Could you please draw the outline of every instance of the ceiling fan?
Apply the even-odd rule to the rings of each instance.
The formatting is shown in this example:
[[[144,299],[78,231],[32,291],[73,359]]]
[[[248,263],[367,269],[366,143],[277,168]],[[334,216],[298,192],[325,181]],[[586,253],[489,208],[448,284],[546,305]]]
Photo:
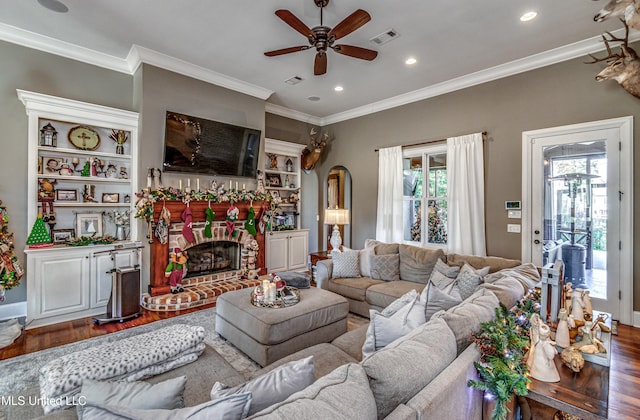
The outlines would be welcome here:
[[[326,73],[327,67],[327,49],[331,48],[338,53],[352,57],[370,61],[376,58],[377,51],[350,45],[339,44],[334,45],[335,41],[353,32],[371,20],[370,14],[360,8],[332,28],[323,25],[323,8],[328,5],[329,0],[314,0],[315,5],[320,7],[320,25],[310,28],[288,10],[280,9],[274,13],[287,24],[307,38],[309,45],[298,46],[265,52],[265,55],[271,57],[301,51],[315,47],[316,51],[314,66],[314,75],[321,75]]]

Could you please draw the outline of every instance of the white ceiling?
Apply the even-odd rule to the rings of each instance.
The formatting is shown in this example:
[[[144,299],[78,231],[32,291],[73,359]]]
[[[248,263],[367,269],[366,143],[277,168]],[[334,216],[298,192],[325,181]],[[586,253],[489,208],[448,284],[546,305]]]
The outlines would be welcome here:
[[[594,22],[593,17],[607,1],[573,0],[510,0],[459,1],[443,0],[331,0],[324,12],[324,25],[334,26],[358,8],[366,9],[372,17],[371,21],[338,42],[378,50],[378,57],[371,63],[328,51],[328,72],[322,76],[313,76],[314,50],[308,50],[271,58],[263,55],[265,51],[306,44],[305,38],[274,15],[276,9],[288,9],[310,27],[319,25],[320,13],[312,0],[62,0],[69,8],[68,13],[55,13],[39,5],[36,0],[0,0],[0,38],[9,41],[131,73],[141,61],[161,66],[267,99],[267,111],[320,123],[333,122],[368,113],[560,61],[585,55],[602,47],[597,37],[604,31],[618,29],[622,25],[614,19],[601,23]],[[401,35],[383,46],[375,46],[369,39],[392,28]],[[539,16],[531,22],[520,22],[519,17],[528,10],[536,10]],[[283,82],[296,74],[304,81],[293,86]],[[411,55],[419,61],[409,68],[403,61]],[[336,84],[345,87],[339,94],[333,90]],[[320,97],[318,102],[307,100],[311,96]]]

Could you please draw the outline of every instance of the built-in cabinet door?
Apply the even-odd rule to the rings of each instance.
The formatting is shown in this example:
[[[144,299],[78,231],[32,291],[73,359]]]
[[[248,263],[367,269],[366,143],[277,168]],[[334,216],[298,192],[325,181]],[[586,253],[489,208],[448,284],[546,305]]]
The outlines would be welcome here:
[[[97,254],[93,256],[93,268],[94,272],[93,276],[96,280],[95,286],[92,291],[91,304],[91,308],[107,305],[109,299],[111,295],[112,287],[112,276],[113,270],[117,268],[130,267],[135,266],[135,250],[129,251],[119,251],[113,256],[108,253]]]
[[[267,253],[266,257],[267,265],[267,272],[287,271],[288,267],[288,240],[287,236],[279,233],[269,233],[266,241]]]
[[[36,280],[35,286],[38,291],[36,301],[36,312],[33,318],[44,318],[89,309],[89,291],[90,261],[87,253],[69,253],[65,255],[55,255],[39,257],[35,259],[35,274],[32,278]]]
[[[294,270],[307,269],[308,249],[308,231],[302,231],[300,232],[293,232],[288,235],[288,269],[293,271]]]

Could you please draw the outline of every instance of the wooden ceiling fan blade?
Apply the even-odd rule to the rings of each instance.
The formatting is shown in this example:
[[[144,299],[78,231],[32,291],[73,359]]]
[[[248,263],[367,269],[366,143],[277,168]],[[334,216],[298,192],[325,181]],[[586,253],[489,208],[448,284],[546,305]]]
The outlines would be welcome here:
[[[305,50],[310,48],[310,46],[295,46],[297,47],[292,47],[281,49],[270,51],[264,53],[266,56],[271,57],[286,54]]]
[[[294,29],[303,35],[308,38],[313,38],[314,34],[312,30],[299,19],[292,13],[288,10],[284,9],[278,9],[275,13],[278,17]]]
[[[341,38],[347,35],[356,30],[371,20],[371,16],[365,11],[361,9],[358,9],[338,24],[327,34],[330,39],[333,35],[336,40]]]
[[[377,56],[377,51],[372,50],[355,46],[347,45],[343,45],[341,44],[330,47],[338,53],[356,58],[370,61],[375,59]]]
[[[314,65],[314,75],[322,75],[326,73],[327,67],[327,55],[325,51],[319,51],[316,55]]]

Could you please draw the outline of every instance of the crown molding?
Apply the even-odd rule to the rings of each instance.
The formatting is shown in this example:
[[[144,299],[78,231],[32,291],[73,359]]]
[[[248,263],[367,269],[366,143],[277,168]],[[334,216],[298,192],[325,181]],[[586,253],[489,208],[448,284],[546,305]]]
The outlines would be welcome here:
[[[93,65],[119,72],[130,74],[129,68],[125,60],[76,45],[32,32],[2,23],[0,23],[0,40],[49,53]]]
[[[152,65],[216,85],[264,100],[268,98],[274,93],[273,91],[205,68],[134,44],[131,48],[126,60],[132,73],[143,63]]]
[[[303,122],[305,122],[320,126],[322,125],[322,118],[298,111],[278,105],[266,102],[265,107],[265,111],[273,114],[285,117]]]

